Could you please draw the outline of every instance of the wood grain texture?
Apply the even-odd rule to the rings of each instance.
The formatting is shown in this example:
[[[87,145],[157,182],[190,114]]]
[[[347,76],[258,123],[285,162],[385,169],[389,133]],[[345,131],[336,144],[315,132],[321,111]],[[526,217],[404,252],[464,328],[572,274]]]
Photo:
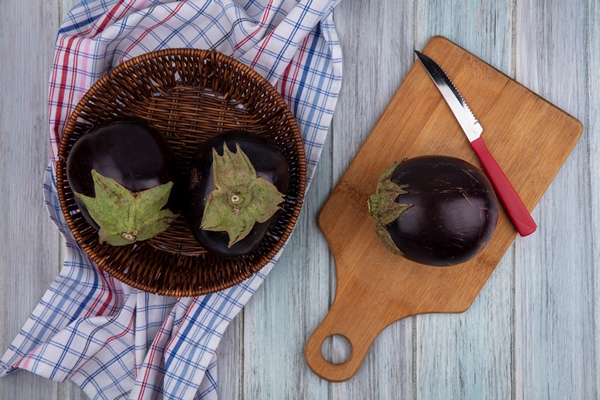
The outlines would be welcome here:
[[[593,355],[597,349],[598,332],[593,328],[598,315],[594,298],[598,280],[592,250],[597,245],[592,242],[592,208],[583,205],[592,202],[591,187],[596,184],[588,180],[592,173],[589,161],[589,138],[581,141],[555,180],[536,210],[537,219],[545,222],[538,233],[525,245],[517,247],[515,271],[515,374],[517,399],[542,398],[598,398],[596,362]],[[587,84],[588,76],[597,75],[597,71],[588,68],[592,65],[582,61],[586,55],[599,51],[590,47],[589,2],[551,3],[540,1],[524,1],[517,4],[516,78],[549,100],[588,123],[587,116],[597,113],[598,104],[588,104],[589,92],[599,90]],[[559,23],[563,19],[570,19],[573,25],[569,27]],[[597,136],[597,132],[586,129],[586,135]]]
[[[0,302],[2,329],[0,336],[0,348],[5,351],[58,271],[59,259],[59,237],[53,225],[47,217],[42,194],[42,184],[45,168],[49,159],[46,122],[47,79],[53,52],[51,43],[57,29],[57,8],[54,2],[25,1],[21,2],[3,2],[0,26],[0,52],[3,56],[0,62],[0,202],[3,209],[0,215]],[[33,399],[56,398],[57,387],[54,383],[26,372],[19,372],[0,383],[0,398],[5,399],[29,398]],[[19,19],[21,26],[15,26]]]
[[[597,206],[600,202],[600,157],[600,113],[591,111],[600,109],[600,90],[593,88],[600,88],[600,74],[593,71],[600,71],[600,58],[598,54],[600,47],[600,2],[591,2],[588,11],[589,20],[587,24],[588,28],[588,46],[587,50],[590,55],[586,83],[587,91],[587,109],[579,111],[582,118],[586,118],[587,133],[584,137],[587,143],[586,156],[585,158],[589,164],[590,177],[586,179],[590,187],[590,197],[587,202],[591,215],[589,222],[590,240],[592,244],[592,263],[584,267],[591,270],[594,296],[589,301],[594,305],[590,323],[588,318],[586,328],[594,331],[593,351],[586,360],[586,367],[591,365],[596,377],[589,390],[596,398],[600,397],[600,374],[598,370],[600,355],[600,307],[600,279],[597,267],[600,263],[600,217],[600,211]]]
[[[243,399],[242,391],[243,387],[243,369],[241,365],[243,361],[243,346],[244,336],[242,331],[244,318],[244,310],[242,310],[231,322],[225,331],[221,340],[217,354],[218,360],[218,368],[217,373],[219,382],[225,382],[228,384],[218,384],[218,395],[220,399]]]
[[[243,312],[229,326],[219,349],[219,391],[221,399],[461,399],[600,399],[598,360],[600,353],[600,279],[597,270],[600,260],[600,86],[600,8],[598,1],[550,2],[542,0],[460,1],[427,0],[385,1],[342,0],[334,15],[344,54],[344,81],[331,132],[301,220],[281,260]],[[331,306],[337,282],[331,256],[316,223],[318,212],[412,65],[414,49],[421,49],[433,35],[444,35],[581,120],[586,128],[583,137],[533,212],[540,229],[528,238],[517,238],[470,308],[462,314],[426,314],[390,325],[377,339],[358,373],[346,383],[329,383],[318,378],[308,369],[301,353],[309,334],[316,328]],[[60,267],[62,246],[44,208],[41,196],[41,177],[47,161],[46,132],[46,105],[47,81],[58,24],[76,0],[6,0],[0,16],[0,167],[0,202],[6,210],[0,214],[1,352],[8,346]],[[86,399],[85,395],[72,383],[54,383],[24,371],[0,380],[0,399]],[[348,349],[335,339],[325,347],[330,358],[337,359]],[[22,247],[23,239],[36,231],[36,249]]]

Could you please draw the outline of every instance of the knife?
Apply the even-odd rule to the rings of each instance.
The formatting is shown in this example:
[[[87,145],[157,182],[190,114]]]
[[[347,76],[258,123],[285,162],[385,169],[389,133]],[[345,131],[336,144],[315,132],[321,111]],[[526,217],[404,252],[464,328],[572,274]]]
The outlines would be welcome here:
[[[440,66],[429,57],[415,50],[419,59],[436,85],[467,137],[472,148],[475,152],[513,224],[521,236],[526,236],[531,234],[536,230],[537,226],[531,215],[513,187],[489,151],[481,135],[483,128],[473,114],[465,101],[449,78]]]

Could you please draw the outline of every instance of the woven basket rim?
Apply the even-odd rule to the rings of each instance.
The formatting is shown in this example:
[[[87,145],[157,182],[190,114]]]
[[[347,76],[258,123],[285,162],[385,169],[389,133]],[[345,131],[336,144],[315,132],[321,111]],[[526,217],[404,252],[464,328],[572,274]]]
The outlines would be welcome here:
[[[191,48],[169,48],[142,54],[125,61],[109,71],[94,83],[82,97],[73,110],[64,126],[57,156],[56,170],[58,194],[61,210],[69,228],[78,243],[86,253],[98,266],[123,283],[146,292],[172,296],[196,296],[216,292],[233,286],[242,282],[267,265],[284,246],[299,217],[306,187],[306,158],[301,134],[296,121],[280,93],[264,78],[257,72],[241,62],[214,50],[206,50]],[[66,177],[66,163],[78,123],[83,114],[98,91],[110,86],[120,74],[126,74],[141,65],[164,58],[197,60],[202,63],[230,67],[238,76],[242,76],[247,81],[254,82],[268,93],[269,99],[275,103],[275,107],[280,109],[285,126],[293,140],[293,150],[298,158],[297,173],[298,181],[296,198],[285,223],[285,228],[274,245],[266,252],[238,262],[243,267],[233,266],[234,272],[227,271],[224,278],[213,278],[221,273],[210,273],[211,285],[205,285],[197,281],[202,279],[196,276],[193,282],[186,282],[184,287],[175,287],[164,284],[170,272],[168,266],[158,267],[152,276],[147,278],[150,282],[141,282],[137,279],[132,278],[129,274],[134,267],[128,267],[124,270],[112,267],[115,257],[111,255],[106,256],[106,244],[86,243],[80,236],[81,217],[75,221],[72,208],[69,204],[71,198],[66,195],[68,184]],[[216,256],[193,252],[188,254],[184,251],[172,254],[162,250],[160,246],[153,246],[149,251],[152,257],[167,263],[174,259],[184,263],[187,269],[202,257],[207,260],[220,259]],[[226,98],[232,93],[216,93]],[[106,263],[106,257],[111,258],[110,263]],[[195,256],[193,262],[188,259]]]

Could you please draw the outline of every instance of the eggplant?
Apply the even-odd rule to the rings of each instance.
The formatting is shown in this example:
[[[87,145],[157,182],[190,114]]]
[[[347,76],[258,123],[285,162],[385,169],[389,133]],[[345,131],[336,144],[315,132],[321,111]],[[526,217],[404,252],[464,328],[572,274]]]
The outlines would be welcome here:
[[[273,141],[264,136],[241,130],[232,130],[214,136],[201,144],[193,157],[189,167],[183,213],[194,238],[207,250],[221,256],[232,258],[245,256],[256,250],[276,221],[278,212],[290,185],[291,168],[287,158]]]
[[[369,199],[369,210],[375,220],[377,237],[390,251],[418,263],[434,266],[448,266],[466,262],[478,254],[490,241],[496,226],[498,217],[498,201],[492,186],[486,175],[477,167],[459,158],[444,156],[431,155],[411,158],[391,165],[381,176],[377,186],[377,191]]]
[[[180,203],[177,180],[178,168],[176,156],[166,137],[147,121],[135,118],[125,118],[120,120],[111,121],[91,129],[80,137],[75,143],[69,153],[66,165],[67,180],[74,195],[74,199],[82,215],[91,226],[98,231],[100,241],[115,246],[121,246],[149,239],[164,231],[177,216],[176,212]]]

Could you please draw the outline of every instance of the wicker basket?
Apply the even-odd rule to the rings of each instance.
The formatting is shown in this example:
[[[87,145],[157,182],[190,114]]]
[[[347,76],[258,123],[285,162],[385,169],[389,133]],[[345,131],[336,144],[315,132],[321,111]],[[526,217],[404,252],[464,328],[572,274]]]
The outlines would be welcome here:
[[[78,104],[67,123],[61,140],[56,167],[59,201],[68,225],[76,240],[99,267],[126,284],[148,292],[174,296],[196,296],[225,289],[243,281],[265,266],[283,246],[298,219],[305,189],[306,164],[302,138],[296,122],[279,93],[263,78],[249,67],[217,52],[194,49],[168,49],[142,55],[120,64],[92,86]],[[243,129],[269,137],[275,141],[287,157],[292,167],[291,185],[274,228],[270,230],[258,249],[250,255],[236,259],[223,258],[206,252],[195,240],[181,216],[166,231],[153,239],[121,247],[115,247],[99,242],[97,233],[84,219],[78,209],[66,177],[66,162],[70,149],[81,135],[102,122],[125,116],[133,116],[148,120],[166,135],[179,158],[183,175],[198,144],[207,138],[229,129]]]

